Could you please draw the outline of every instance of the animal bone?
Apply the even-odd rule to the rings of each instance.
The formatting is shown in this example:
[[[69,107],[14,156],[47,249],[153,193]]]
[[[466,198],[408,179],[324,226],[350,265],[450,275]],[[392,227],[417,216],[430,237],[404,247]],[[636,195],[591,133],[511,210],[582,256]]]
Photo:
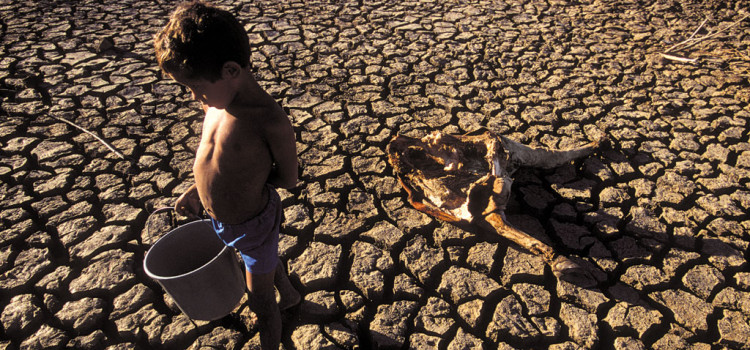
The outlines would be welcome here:
[[[504,213],[510,195],[511,175],[519,166],[525,166],[548,169],[557,167],[575,159],[590,155],[599,143],[595,142],[579,148],[568,150],[550,150],[530,147],[483,129],[478,132],[462,135],[449,135],[437,131],[420,139],[399,135],[395,136],[387,146],[388,159],[401,183],[408,194],[408,200],[414,208],[441,220],[459,225],[472,224],[491,231],[542,257],[557,278],[565,278],[582,272],[578,265],[566,257],[559,255],[549,246],[507,223]]]

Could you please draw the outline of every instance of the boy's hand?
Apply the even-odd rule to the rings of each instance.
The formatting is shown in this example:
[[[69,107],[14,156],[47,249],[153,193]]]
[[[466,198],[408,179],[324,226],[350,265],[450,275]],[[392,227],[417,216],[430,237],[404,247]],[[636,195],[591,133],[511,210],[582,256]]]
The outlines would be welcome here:
[[[197,192],[197,188],[193,185],[175,201],[175,210],[179,215],[186,216],[190,218],[196,218],[200,215],[201,205],[200,199]]]

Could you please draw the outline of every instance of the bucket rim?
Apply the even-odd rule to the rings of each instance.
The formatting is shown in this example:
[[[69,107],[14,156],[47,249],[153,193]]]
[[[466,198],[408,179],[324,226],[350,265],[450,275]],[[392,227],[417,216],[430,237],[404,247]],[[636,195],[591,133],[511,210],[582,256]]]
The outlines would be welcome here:
[[[143,266],[145,273],[151,278],[158,281],[182,278],[207,266],[222,256],[227,250],[232,248],[225,245],[223,247],[215,256],[204,264],[196,268],[179,275],[169,276],[161,276],[154,273],[148,268],[147,262],[154,246],[164,239],[171,235],[174,235],[179,228],[195,224],[203,224],[210,223],[211,219],[205,219],[203,220],[198,220],[176,227],[160,238],[153,244],[144,257]]]

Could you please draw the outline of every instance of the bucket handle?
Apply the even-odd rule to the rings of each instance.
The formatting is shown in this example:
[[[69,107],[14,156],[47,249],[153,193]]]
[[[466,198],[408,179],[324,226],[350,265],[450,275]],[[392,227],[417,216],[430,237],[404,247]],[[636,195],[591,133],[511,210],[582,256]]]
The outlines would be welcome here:
[[[156,209],[151,213],[149,215],[146,220],[145,225],[146,236],[151,241],[146,244],[150,245],[154,244],[150,230],[150,222],[152,217],[156,214],[164,212],[170,212],[175,211],[175,208],[170,206],[161,207]],[[200,215],[196,221],[202,221],[208,218],[205,210],[202,210]],[[171,223],[173,227],[176,226],[175,218],[173,215],[172,218]],[[207,224],[213,231],[213,226],[207,223]]]
[[[145,225],[146,237],[149,241],[150,242],[145,242],[146,244],[151,245],[155,242],[151,234],[150,227],[150,222],[153,216],[156,214],[164,212],[169,212],[174,211],[174,207],[162,207],[156,209],[151,213],[149,215],[146,220]],[[174,220],[174,216],[171,216],[171,223],[173,227],[175,224]]]

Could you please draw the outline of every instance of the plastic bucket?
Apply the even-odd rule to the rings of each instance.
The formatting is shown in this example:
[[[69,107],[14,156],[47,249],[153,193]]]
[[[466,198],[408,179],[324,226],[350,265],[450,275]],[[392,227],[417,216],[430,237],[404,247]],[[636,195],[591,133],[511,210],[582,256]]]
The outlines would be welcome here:
[[[245,280],[234,249],[226,246],[215,233],[209,220],[190,222],[173,229],[158,240],[149,250],[144,259],[144,269],[147,275],[158,282],[188,317],[198,320],[213,320],[226,316],[237,306],[245,292]]]

